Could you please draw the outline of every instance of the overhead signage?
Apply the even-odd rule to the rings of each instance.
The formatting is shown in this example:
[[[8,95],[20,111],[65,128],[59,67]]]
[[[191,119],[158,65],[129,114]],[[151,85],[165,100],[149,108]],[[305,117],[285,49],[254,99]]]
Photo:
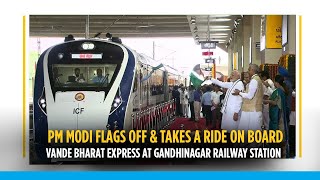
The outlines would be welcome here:
[[[215,63],[215,59],[209,58],[210,59],[205,59],[205,63]]]
[[[72,54],[71,57],[72,55],[72,59],[102,59],[102,54]]]
[[[260,49],[260,42],[256,42],[255,47],[257,48],[255,49]]]
[[[266,47],[267,49],[282,48],[282,16],[280,15],[268,15],[266,18]]]
[[[204,42],[200,42],[202,50],[203,49],[216,49],[216,43],[218,42],[214,41],[202,41]]]
[[[213,52],[202,52],[202,55],[205,56],[209,56],[213,55]]]

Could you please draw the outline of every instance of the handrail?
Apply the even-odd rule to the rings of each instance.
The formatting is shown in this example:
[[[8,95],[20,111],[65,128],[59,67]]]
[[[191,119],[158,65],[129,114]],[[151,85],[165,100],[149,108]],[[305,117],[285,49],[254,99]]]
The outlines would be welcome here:
[[[131,115],[132,125],[132,129],[139,130],[155,130],[159,131],[159,130],[167,128],[174,119],[175,115],[175,102],[174,100],[170,100],[168,101],[149,108],[143,110],[139,112],[135,112]]]

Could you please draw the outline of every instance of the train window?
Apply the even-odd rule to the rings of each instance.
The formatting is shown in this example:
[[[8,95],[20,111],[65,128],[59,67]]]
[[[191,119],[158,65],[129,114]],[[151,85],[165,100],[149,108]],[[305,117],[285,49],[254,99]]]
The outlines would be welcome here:
[[[163,85],[163,71],[159,70],[157,70],[152,74],[150,82],[150,91],[152,96],[155,95],[159,95],[164,94]]]
[[[80,88],[83,87],[85,91],[85,87],[107,87],[115,74],[114,72],[117,66],[116,64],[108,64],[88,65],[79,64],[79,65],[74,64],[70,65],[64,64],[57,64],[53,65],[52,74],[53,72],[52,78],[53,76],[54,86],[57,88],[68,88],[73,87],[71,88],[78,87]]]

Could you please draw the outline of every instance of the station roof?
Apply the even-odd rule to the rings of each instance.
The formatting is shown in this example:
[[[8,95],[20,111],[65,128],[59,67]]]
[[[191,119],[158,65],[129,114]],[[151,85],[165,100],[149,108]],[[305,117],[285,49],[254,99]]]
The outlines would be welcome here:
[[[30,25],[30,37],[64,37],[71,33],[75,37],[82,38],[86,37],[86,32],[89,32],[89,37],[94,37],[95,34],[101,32],[101,38],[104,38],[107,32],[111,33],[115,37],[123,38],[124,37],[193,37],[197,44],[201,41],[218,41],[220,46],[224,47],[231,35],[232,30],[234,27],[234,21],[241,16],[229,15],[137,15],[59,15],[30,15],[29,21]]]
[[[104,33],[100,36],[104,36],[108,32],[117,37],[186,37],[191,36],[187,16],[173,15],[154,15],[150,16],[144,15],[139,16],[125,15],[89,15],[91,16],[83,15],[68,15],[60,16],[56,15],[50,16],[34,15],[36,16],[30,16],[30,35],[33,36],[58,37],[64,37],[70,33],[76,37],[85,37],[86,33],[87,17],[89,21],[89,29],[90,37],[93,37],[96,33],[100,32]]]

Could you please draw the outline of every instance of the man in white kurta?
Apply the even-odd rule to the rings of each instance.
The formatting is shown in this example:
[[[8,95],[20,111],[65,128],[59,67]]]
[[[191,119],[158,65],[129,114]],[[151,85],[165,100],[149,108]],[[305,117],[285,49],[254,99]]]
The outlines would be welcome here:
[[[239,112],[240,113],[242,102],[242,98],[239,96],[232,95],[235,89],[243,90],[244,86],[241,80],[240,79],[240,74],[238,71],[234,71],[231,73],[230,80],[232,82],[222,82],[216,79],[212,80],[212,83],[216,84],[221,87],[224,88],[228,88],[224,100],[224,102],[221,108],[222,118],[221,125],[221,129],[227,130],[229,134],[232,130],[237,130],[239,122],[240,116]]]
[[[241,116],[238,129],[241,130],[245,130],[246,132],[249,130],[261,130],[262,122],[262,113],[263,91],[263,85],[261,80],[259,76],[258,75],[259,68],[258,66],[254,64],[250,64],[248,71],[248,72],[251,77],[251,81],[250,79],[248,90],[247,88],[245,92],[241,92],[241,90],[235,90],[235,91],[234,95],[238,95],[243,98],[243,102],[241,110]]]
[[[187,119],[188,115],[188,93],[185,89],[185,87],[183,87],[181,88],[180,97],[180,101],[182,112],[183,117],[186,117]]]

